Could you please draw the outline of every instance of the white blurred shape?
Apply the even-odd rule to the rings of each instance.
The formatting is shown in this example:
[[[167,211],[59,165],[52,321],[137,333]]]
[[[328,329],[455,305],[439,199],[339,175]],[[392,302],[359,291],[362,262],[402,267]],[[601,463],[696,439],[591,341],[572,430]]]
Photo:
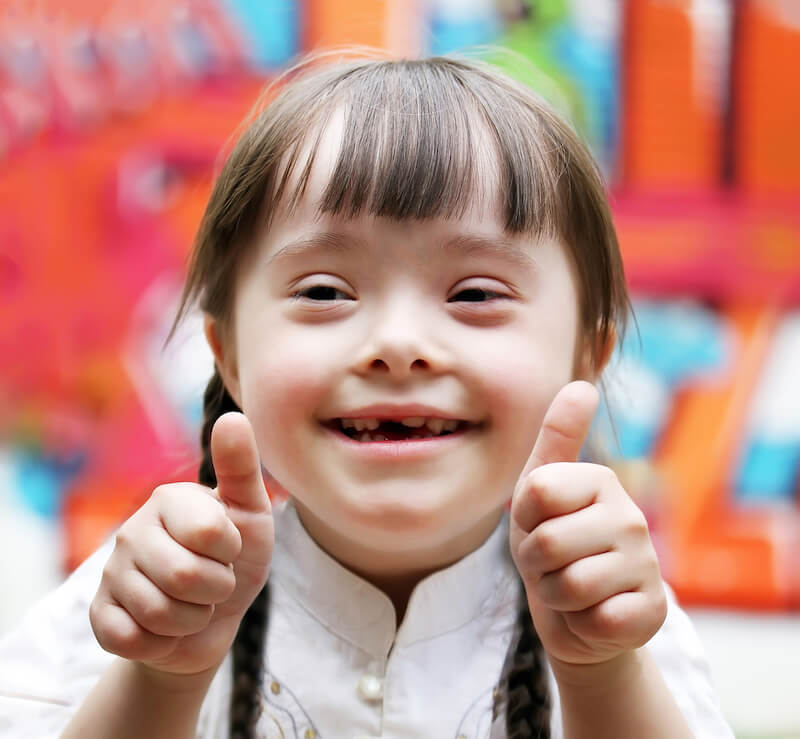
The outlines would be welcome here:
[[[57,521],[37,514],[20,504],[15,485],[14,465],[10,455],[6,450],[0,449],[0,595],[0,636],[16,626],[29,606],[62,582],[63,576],[61,568],[62,552],[62,539]]]

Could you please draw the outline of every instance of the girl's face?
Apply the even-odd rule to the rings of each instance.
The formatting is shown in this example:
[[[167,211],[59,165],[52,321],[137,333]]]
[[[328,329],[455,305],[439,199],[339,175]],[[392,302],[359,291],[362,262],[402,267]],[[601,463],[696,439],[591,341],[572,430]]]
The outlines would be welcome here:
[[[477,547],[495,527],[535,441],[544,415],[557,390],[576,376],[591,377],[582,365],[585,350],[578,338],[578,296],[569,258],[559,242],[507,236],[493,209],[476,207],[461,219],[397,222],[363,215],[350,220],[316,215],[316,205],[325,183],[325,157],[320,157],[303,202],[293,213],[280,212],[239,276],[230,335],[221,336],[210,319],[207,331],[229,390],[252,422],[265,468],[293,497],[308,531],[334,556],[356,570],[393,572],[441,567]]]

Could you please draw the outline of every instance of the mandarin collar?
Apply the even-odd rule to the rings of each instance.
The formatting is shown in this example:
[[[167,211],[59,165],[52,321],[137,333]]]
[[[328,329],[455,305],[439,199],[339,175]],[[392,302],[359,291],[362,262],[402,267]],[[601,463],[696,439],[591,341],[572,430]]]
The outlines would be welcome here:
[[[403,622],[398,630],[394,605],[386,594],[336,561],[317,545],[304,528],[292,503],[288,501],[276,507],[276,544],[271,578],[324,627],[379,659],[385,659],[394,645],[406,646],[453,631],[478,618],[492,619],[498,611],[516,606],[520,585],[508,547],[508,515],[504,515],[499,525],[481,546],[451,566],[433,573],[420,581],[411,594]]]

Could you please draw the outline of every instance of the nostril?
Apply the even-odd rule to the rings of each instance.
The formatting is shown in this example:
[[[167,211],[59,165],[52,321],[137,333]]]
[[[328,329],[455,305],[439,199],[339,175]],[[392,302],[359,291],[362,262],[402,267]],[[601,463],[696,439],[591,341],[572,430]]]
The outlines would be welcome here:
[[[406,373],[406,372],[423,370],[428,371],[431,367],[427,360],[418,358],[411,361],[398,357],[375,357],[369,362],[368,367],[370,371],[383,372]]]

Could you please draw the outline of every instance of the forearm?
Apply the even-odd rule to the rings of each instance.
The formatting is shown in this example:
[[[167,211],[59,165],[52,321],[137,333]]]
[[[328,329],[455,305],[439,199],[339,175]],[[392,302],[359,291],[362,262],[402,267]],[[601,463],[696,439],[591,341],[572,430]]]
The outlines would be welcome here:
[[[163,739],[178,739],[194,737],[201,705],[216,670],[210,670],[199,675],[183,676],[161,675],[133,661],[118,658],[104,674],[82,705],[62,735],[62,739],[129,739]]]
[[[651,739],[690,739],[694,736],[680,712],[655,663],[645,647],[622,655],[609,663],[577,666],[553,664],[553,669],[559,688],[565,739],[617,739],[621,737],[647,737]]]

